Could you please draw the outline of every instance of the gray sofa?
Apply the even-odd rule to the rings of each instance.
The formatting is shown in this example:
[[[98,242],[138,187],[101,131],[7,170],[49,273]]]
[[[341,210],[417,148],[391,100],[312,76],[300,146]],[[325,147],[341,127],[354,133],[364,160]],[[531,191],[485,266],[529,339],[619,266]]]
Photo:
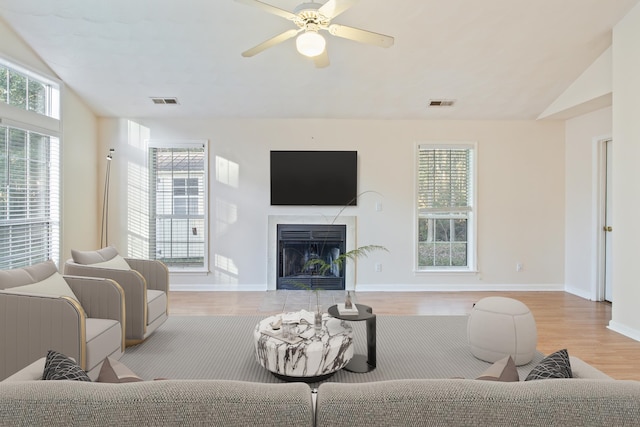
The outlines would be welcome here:
[[[471,380],[402,380],[357,384],[324,383],[318,390],[316,426],[323,427],[405,426],[609,426],[638,426],[640,422],[640,382],[581,379],[552,379],[511,383]]]
[[[640,382],[614,380],[576,358],[571,358],[575,379],[554,379],[514,383],[460,379],[406,380],[351,384],[325,382],[319,386],[316,394],[304,383],[269,384],[218,380],[172,380],[117,384],[84,383],[64,381],[34,381],[41,372],[43,360],[31,365],[0,383],[0,426],[98,426],[107,425],[130,426],[155,425],[275,426],[359,427],[364,426],[579,426],[637,426],[640,422]]]

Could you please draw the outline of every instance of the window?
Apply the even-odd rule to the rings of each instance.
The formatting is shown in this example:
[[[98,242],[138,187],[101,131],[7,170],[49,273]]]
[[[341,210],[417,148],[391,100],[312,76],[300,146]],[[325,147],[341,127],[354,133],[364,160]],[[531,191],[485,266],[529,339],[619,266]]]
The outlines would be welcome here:
[[[206,269],[206,205],[206,163],[206,152],[204,143],[183,143],[165,144],[151,143],[149,147],[151,179],[151,209],[152,213],[151,230],[151,258],[161,260],[172,270],[181,269],[185,270]]]
[[[21,267],[52,259],[57,261],[59,257],[59,142],[57,138],[20,129],[0,125],[0,248],[0,269],[7,269]]]
[[[60,256],[60,167],[59,114],[60,104],[58,84],[0,59],[0,125],[0,248],[0,269],[19,268],[51,259],[58,265]],[[48,116],[55,120],[44,122],[25,110]]]
[[[475,180],[474,169],[474,159],[475,145],[436,144],[422,144],[418,148],[417,202],[417,271],[439,270],[470,271],[475,268],[474,195]]]
[[[60,119],[60,92],[57,84],[43,77],[29,71],[0,60],[0,101],[20,109],[26,110],[57,119]]]

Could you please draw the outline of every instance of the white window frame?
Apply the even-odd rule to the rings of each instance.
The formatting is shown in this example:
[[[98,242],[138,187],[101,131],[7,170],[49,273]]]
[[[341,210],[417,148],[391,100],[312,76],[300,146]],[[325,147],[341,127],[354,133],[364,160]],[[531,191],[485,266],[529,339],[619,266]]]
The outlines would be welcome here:
[[[41,134],[52,139],[50,148],[49,183],[48,196],[50,213],[48,222],[51,226],[49,235],[45,237],[49,245],[48,253],[35,258],[33,253],[21,260],[16,259],[11,262],[11,268],[21,267],[50,259],[59,267],[61,258],[62,210],[61,198],[62,194],[62,146],[60,113],[61,109],[61,97],[62,83],[58,80],[29,69],[14,61],[0,57],[0,66],[10,69],[47,86],[47,98],[46,115],[32,111],[0,101],[0,126],[17,129],[27,132]],[[43,236],[35,236],[39,239]]]
[[[61,114],[61,83],[57,80],[33,71],[24,66],[0,57],[0,66],[7,68],[27,78],[27,89],[28,87],[28,81],[32,80],[45,85],[47,101],[44,114],[39,113],[29,110],[28,103],[24,109],[16,106],[10,105],[9,106],[16,109],[25,111],[59,121]]]
[[[183,273],[187,274],[209,272],[209,247],[210,241],[209,218],[208,183],[209,179],[208,140],[183,140],[169,141],[147,140],[147,149],[150,153],[150,149],[157,148],[165,149],[172,148],[180,149],[187,148],[204,148],[203,207],[204,241],[204,245],[203,249],[204,253],[203,265],[198,267],[180,267],[171,265],[167,265],[171,273]],[[150,231],[150,239],[156,239],[156,233],[151,233],[152,227],[155,227],[154,223],[156,215],[155,197],[150,197],[150,221],[149,225]],[[151,164],[149,164],[149,177],[152,178],[153,174],[151,168]],[[149,257],[156,260],[156,254],[149,253]],[[149,181],[149,187],[151,192],[151,186],[155,186],[155,183]],[[149,242],[151,248],[155,248],[155,242]],[[173,192],[173,183],[172,185],[172,194]]]
[[[415,149],[414,176],[414,228],[413,232],[414,252],[414,273],[418,274],[443,273],[477,273],[477,193],[478,189],[477,168],[478,151],[476,142],[453,142],[431,141],[422,141],[416,143]],[[467,266],[419,266],[419,221],[421,216],[419,210],[419,154],[420,150],[425,148],[430,149],[468,149],[472,152],[469,172],[471,180],[471,188],[468,195],[469,201],[469,210],[467,214]]]

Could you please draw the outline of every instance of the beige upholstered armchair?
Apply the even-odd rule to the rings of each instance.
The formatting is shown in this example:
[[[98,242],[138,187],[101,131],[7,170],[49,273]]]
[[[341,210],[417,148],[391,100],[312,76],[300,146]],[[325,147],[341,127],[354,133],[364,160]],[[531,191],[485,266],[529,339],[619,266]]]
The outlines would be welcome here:
[[[72,250],[72,258],[66,262],[64,268],[65,274],[81,276],[102,277],[112,279],[121,285],[125,292],[126,310],[126,345],[134,345],[141,342],[166,321],[168,314],[168,300],[169,276],[167,266],[160,261],[128,258],[122,258],[114,247],[107,247],[96,251],[80,251]]]
[[[103,360],[107,357],[119,359],[125,350],[124,333],[125,312],[124,303],[124,291],[114,280],[105,279],[61,276],[52,260],[29,267],[0,271],[0,381],[46,355],[48,350],[55,350],[75,359],[93,380],[97,377]]]

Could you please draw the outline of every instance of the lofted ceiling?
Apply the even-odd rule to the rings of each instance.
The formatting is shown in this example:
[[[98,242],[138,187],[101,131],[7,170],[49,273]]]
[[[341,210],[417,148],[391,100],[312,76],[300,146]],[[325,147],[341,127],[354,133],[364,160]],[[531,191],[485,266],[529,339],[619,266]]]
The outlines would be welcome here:
[[[361,0],[332,22],[395,36],[395,44],[387,49],[326,35],[331,65],[325,68],[315,68],[312,61],[297,53],[294,38],[247,59],[240,53],[294,26],[285,19],[231,0],[0,0],[0,17],[47,63],[50,68],[100,116],[130,117],[261,118],[448,119],[535,119],[611,44],[612,28],[639,0]],[[303,0],[263,0],[282,9],[293,11]],[[427,108],[431,99],[457,100],[453,107]],[[154,104],[150,97],[176,97],[178,105]]]

